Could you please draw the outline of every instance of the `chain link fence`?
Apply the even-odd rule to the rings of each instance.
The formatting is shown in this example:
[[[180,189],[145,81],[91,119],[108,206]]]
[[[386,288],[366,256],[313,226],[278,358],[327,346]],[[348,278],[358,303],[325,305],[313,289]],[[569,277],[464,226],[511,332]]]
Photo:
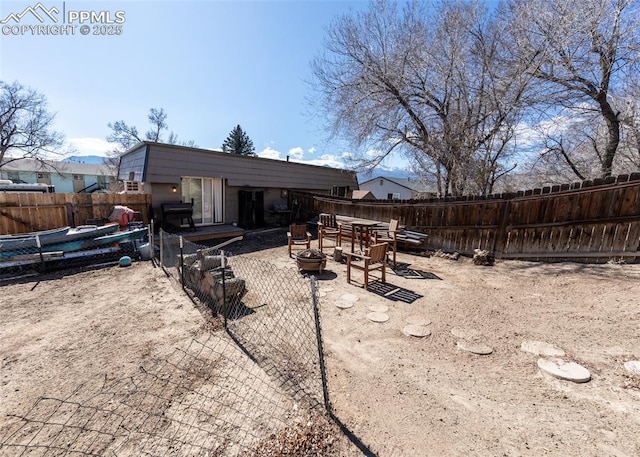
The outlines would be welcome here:
[[[0,446],[0,455],[46,455],[135,456],[142,455],[165,456],[222,456],[248,453],[275,430],[286,427],[288,415],[295,412],[296,405],[265,371],[246,357],[230,339],[211,335],[203,340],[193,340],[190,345],[124,379],[113,380],[99,379],[79,387],[67,398],[40,398],[26,414],[17,417]]]
[[[263,260],[242,256],[235,256],[221,247],[207,248],[184,240],[180,237],[160,232],[160,262],[165,271],[181,283],[185,289],[195,300],[211,309],[212,313],[221,317],[228,334],[248,355],[288,390],[297,401],[306,400],[314,408],[329,408],[322,353],[322,347],[318,306],[318,295],[315,278],[302,276],[296,269],[283,269]]]
[[[78,388],[66,398],[40,398],[27,413],[12,416],[0,432],[0,455],[121,456],[331,456],[358,455],[344,427],[330,413],[323,359],[317,291],[314,278],[302,277],[297,270],[278,269],[268,262],[246,256],[234,256],[217,248],[206,248],[161,231],[159,237],[159,250],[155,254],[165,272],[180,283],[197,306],[210,312],[210,332],[177,349],[165,359],[141,366],[137,372],[123,379],[96,378]]]

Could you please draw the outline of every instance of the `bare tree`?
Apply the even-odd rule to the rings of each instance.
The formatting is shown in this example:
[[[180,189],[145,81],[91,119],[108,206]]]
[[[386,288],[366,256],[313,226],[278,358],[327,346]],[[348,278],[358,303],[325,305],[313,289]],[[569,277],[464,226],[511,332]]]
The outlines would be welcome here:
[[[47,108],[47,102],[45,96],[32,89],[28,88],[18,82],[8,83],[0,80],[0,167],[13,161],[28,158],[35,159],[41,161],[46,154],[59,153],[59,149],[63,144],[64,139],[62,134],[53,129],[54,114],[50,113]]]
[[[621,110],[621,120],[623,127],[620,150],[619,154],[620,158],[621,166],[623,172],[640,170],[640,81],[637,77],[630,80],[626,86],[626,90],[627,97],[620,102]]]
[[[116,143],[116,146],[109,155],[109,162],[117,166],[119,157],[126,151],[137,144],[144,141],[157,142],[164,142],[164,135],[168,129],[167,119],[167,115],[164,109],[151,108],[147,117],[150,125],[150,127],[144,135],[141,135],[136,127],[128,124],[122,120],[107,124],[112,131],[106,138],[108,142]],[[177,135],[172,131],[168,135],[166,142],[168,144],[178,144],[191,147],[198,147],[193,140],[180,142]]]
[[[490,191],[497,179],[514,166],[503,161],[510,150],[506,145],[522,108],[527,79],[500,64],[503,57],[502,42],[494,21],[486,8],[476,2],[444,2],[435,10],[426,2],[413,2],[400,9],[396,3],[380,0],[371,4],[367,11],[339,18],[330,29],[324,53],[313,61],[312,66],[321,106],[330,120],[332,132],[350,139],[361,148],[380,151],[375,157],[361,160],[361,166],[373,168],[389,154],[397,151],[409,157],[414,167],[425,177],[430,175],[436,180],[440,195]]]
[[[144,136],[141,135],[136,127],[128,124],[122,120],[107,124],[111,130],[111,134],[106,137],[107,141],[117,144],[116,152],[121,153],[143,141],[162,142],[163,132],[168,129],[166,121],[167,115],[163,109],[151,108],[147,117],[151,126]]]
[[[592,156],[599,166],[601,177],[611,176],[621,137],[621,123],[620,112],[614,107],[613,98],[616,91],[621,91],[624,80],[637,70],[640,47],[640,36],[638,29],[640,22],[638,1],[634,0],[580,0],[569,2],[562,0],[509,0],[501,11],[500,17],[504,20],[505,35],[514,44],[510,47],[513,58],[512,62],[536,79],[539,97],[538,105],[544,108],[552,119],[561,109],[568,108],[596,113],[607,130],[602,142],[596,140],[595,136],[576,142],[583,149],[589,142],[592,147]],[[555,147],[545,150],[549,154],[555,154],[571,168],[578,177],[584,177],[576,160],[584,156],[584,150],[567,148],[568,142],[556,137]],[[594,132],[599,129],[597,120],[590,130]]]

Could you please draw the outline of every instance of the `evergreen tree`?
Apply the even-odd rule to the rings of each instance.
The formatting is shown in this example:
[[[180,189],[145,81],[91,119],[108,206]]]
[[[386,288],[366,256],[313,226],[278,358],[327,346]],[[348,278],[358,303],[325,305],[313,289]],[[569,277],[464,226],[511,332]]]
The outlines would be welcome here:
[[[237,125],[231,132],[223,144],[222,148],[224,152],[253,156],[255,155],[255,149],[252,141],[242,129],[240,125]]]

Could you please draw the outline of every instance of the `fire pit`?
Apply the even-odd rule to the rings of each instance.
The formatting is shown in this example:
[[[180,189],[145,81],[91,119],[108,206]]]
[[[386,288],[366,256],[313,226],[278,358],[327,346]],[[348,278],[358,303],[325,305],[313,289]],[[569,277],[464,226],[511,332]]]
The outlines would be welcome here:
[[[320,275],[326,266],[326,255],[317,250],[313,249],[306,249],[297,254],[296,259],[297,265],[299,270],[306,271],[317,271]]]

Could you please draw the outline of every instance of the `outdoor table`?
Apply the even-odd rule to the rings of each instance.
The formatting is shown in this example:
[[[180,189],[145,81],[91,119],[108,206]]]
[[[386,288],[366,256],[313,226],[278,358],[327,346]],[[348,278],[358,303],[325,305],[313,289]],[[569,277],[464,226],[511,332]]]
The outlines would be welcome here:
[[[336,216],[336,221],[342,231],[342,225],[351,225],[351,251],[353,254],[356,237],[358,238],[359,246],[360,250],[362,250],[364,245],[365,248],[369,247],[371,235],[371,229],[382,223],[379,221],[349,217],[343,216]]]

